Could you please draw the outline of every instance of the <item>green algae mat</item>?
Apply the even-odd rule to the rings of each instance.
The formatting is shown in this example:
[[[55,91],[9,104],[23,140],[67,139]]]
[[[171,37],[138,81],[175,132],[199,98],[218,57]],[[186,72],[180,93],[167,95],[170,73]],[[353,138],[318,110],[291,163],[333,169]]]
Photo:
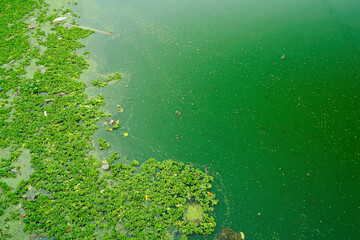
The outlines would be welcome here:
[[[170,239],[175,237],[185,239],[191,234],[209,235],[213,232],[216,224],[212,213],[217,202],[214,194],[209,195],[208,191],[212,188],[213,177],[191,166],[173,160],[157,161],[151,158],[141,164],[135,160],[127,164],[122,161],[118,153],[114,152],[106,159],[99,159],[93,152],[93,148],[107,149],[111,145],[104,139],[100,137],[96,143],[92,138],[98,121],[111,115],[99,109],[106,102],[101,93],[94,97],[88,97],[84,92],[85,88],[91,86],[103,87],[117,81],[121,81],[122,74],[114,73],[99,79],[88,79],[87,83],[79,81],[79,77],[90,64],[86,61],[87,52],[78,52],[85,46],[79,41],[91,36],[94,32],[76,27],[76,14],[68,9],[66,4],[61,8],[56,8],[42,1],[11,1],[1,1],[0,44],[0,84],[1,88],[0,143],[1,152],[0,173],[0,239],[124,239],[128,238],[145,239]],[[184,212],[188,202],[196,202],[203,210],[203,218],[196,223],[184,221]],[[74,27],[66,27],[61,23],[52,23],[56,18],[65,16]],[[119,121],[109,122],[108,131],[116,131],[119,127]]]

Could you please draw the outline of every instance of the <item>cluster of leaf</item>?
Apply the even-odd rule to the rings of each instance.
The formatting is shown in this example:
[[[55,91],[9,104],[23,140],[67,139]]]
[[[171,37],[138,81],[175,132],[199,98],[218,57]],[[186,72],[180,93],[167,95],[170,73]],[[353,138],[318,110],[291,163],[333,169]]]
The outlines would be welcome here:
[[[118,81],[122,78],[122,74],[120,73],[116,73],[114,74],[110,74],[109,76],[102,80],[98,79],[99,80],[93,80],[92,83],[93,86],[101,87],[105,87],[106,86],[112,81]]]
[[[85,169],[85,165],[91,165],[99,160],[88,156],[87,152],[92,148],[90,141],[96,127],[95,122],[106,115],[98,109],[105,102],[101,94],[96,98],[90,99],[83,93],[85,85],[75,80],[83,70],[87,68],[87,64],[83,58],[75,54],[74,49],[84,46],[77,41],[88,36],[92,32],[76,29],[65,29],[61,26],[57,26],[44,42],[39,43],[48,48],[41,57],[37,48],[32,49],[25,34],[28,25],[22,22],[16,23],[14,19],[15,24],[22,27],[16,32],[7,33],[9,27],[13,29],[14,25],[7,26],[6,22],[2,22],[5,28],[1,27],[1,36],[16,35],[1,46],[1,52],[7,53],[1,55],[1,64],[8,63],[12,60],[18,60],[16,67],[0,68],[1,98],[7,99],[9,94],[15,94],[14,99],[10,106],[1,108],[0,129],[0,148],[10,147],[11,156],[7,159],[1,159],[0,166],[1,177],[14,177],[12,163],[16,161],[21,151],[25,147],[31,150],[32,156],[32,166],[35,171],[28,181],[22,181],[14,192],[8,191],[9,187],[1,181],[0,196],[0,214],[11,204],[18,204],[19,200],[27,193],[29,185],[38,191],[48,192],[55,196],[57,191],[65,193],[67,189],[66,182],[73,178],[77,181],[92,181],[92,177],[96,176],[94,184],[97,185],[98,172],[96,168]],[[32,79],[25,79],[22,75],[26,73],[24,69],[29,64],[30,58],[38,57],[38,64],[46,66],[48,71],[43,75],[38,70]],[[13,6],[3,10],[9,11],[9,15],[14,16],[28,5],[15,1],[8,1],[2,6]],[[23,221],[28,225],[39,224],[35,221],[29,221],[32,211],[24,207],[26,214]],[[61,42],[58,38],[60,34],[67,40]],[[34,1],[29,1],[29,5],[36,6]],[[74,167],[78,172],[68,171]],[[24,206],[31,206],[31,204],[24,202]],[[79,180],[79,172],[84,173]],[[13,22],[10,16],[7,21]],[[11,52],[15,48],[16,54]]]
[[[120,121],[118,120],[114,123],[116,124],[109,122],[109,125],[111,125],[104,130],[109,131],[110,131],[118,129],[120,126]]]
[[[108,210],[104,217],[103,225],[107,229],[126,229],[130,235],[138,239],[163,239],[172,236],[174,227],[186,234],[202,234],[206,235],[211,234],[215,225],[214,218],[208,215],[213,211],[212,206],[217,204],[216,196],[207,194],[207,190],[212,187],[210,183],[214,178],[202,172],[187,165],[170,160],[160,162],[150,159],[141,165],[141,173],[134,174],[135,170],[133,166],[138,166],[138,162],[134,161],[131,166],[120,163],[116,164],[111,167],[111,173],[103,178],[113,183],[110,188],[106,188],[102,195],[108,200],[100,204]],[[194,203],[195,202],[203,207],[204,211],[204,221],[198,224],[184,221],[183,216],[188,202]],[[109,232],[106,239],[116,239]]]
[[[10,96],[6,93],[16,90],[17,85],[22,81],[21,75],[25,73],[24,67],[30,64],[30,59],[38,55],[38,49],[32,48],[28,40],[29,37],[25,34],[28,30],[26,22],[21,21],[26,15],[31,16],[30,12],[34,9],[38,8],[42,5],[43,1],[31,0],[25,2],[20,0],[2,0],[0,6],[0,11],[1,15],[0,20],[0,84],[1,89],[0,93],[1,104],[0,105],[0,148],[5,148],[10,146],[10,139],[6,139],[10,131],[7,120],[10,118],[13,109],[8,100]],[[16,177],[12,163],[15,162],[20,154],[20,151],[16,149],[10,149],[10,158],[0,158],[0,177],[5,178]],[[17,198],[13,196],[11,187],[0,181],[0,217],[3,215],[5,210],[10,206],[11,202],[16,202]],[[0,235],[4,236],[3,226],[0,226]]]
[[[42,0],[30,0],[25,3],[21,0],[2,0],[0,6],[0,11],[1,15],[0,22],[0,30],[1,34],[0,41],[0,66],[5,63],[22,58],[26,52],[30,49],[30,45],[28,41],[28,37],[25,33],[28,31],[27,24],[20,20],[32,10],[40,7]]]
[[[33,8],[41,8],[41,1],[33,1],[3,0],[4,4],[0,4],[0,13],[7,12],[5,24],[1,19],[0,65],[6,64],[13,60],[18,60],[15,67],[0,68],[0,87],[4,88],[0,93],[0,98],[7,99],[9,94],[14,94],[13,101],[0,107],[0,148],[10,148],[10,158],[0,160],[0,177],[17,177],[13,165],[25,147],[31,151],[31,162],[34,172],[27,181],[22,180],[14,190],[0,180],[0,215],[12,204],[18,204],[21,200],[23,213],[20,218],[18,210],[5,220],[18,219],[25,223],[24,230],[39,237],[58,239],[93,239],[102,232],[102,239],[117,239],[131,237],[142,239],[152,238],[163,239],[170,237],[172,228],[177,228],[184,234],[210,234],[215,226],[214,219],[209,215],[217,201],[214,196],[207,194],[212,178],[200,171],[173,161],[158,162],[151,159],[142,164],[140,173],[134,170],[141,164],[135,160],[131,164],[113,163],[120,157],[116,152],[107,160],[111,166],[109,171],[100,174],[100,161],[88,152],[93,149],[91,137],[96,129],[96,122],[107,115],[99,109],[105,102],[101,94],[94,98],[89,98],[84,94],[85,84],[77,80],[88,65],[84,57],[77,55],[74,51],[84,46],[79,40],[90,36],[93,32],[75,28],[67,29],[60,25],[53,28],[39,44],[47,48],[41,56],[38,48],[31,47],[25,34],[28,26],[19,20]],[[205,213],[203,222],[198,224],[183,221],[184,210],[188,202],[195,202],[201,205]],[[25,69],[32,58],[37,58],[36,64],[46,67],[46,73],[36,71],[32,79],[24,79]],[[120,80],[121,74],[109,75],[106,81]],[[46,14],[41,13],[38,22],[51,20]],[[16,22],[16,28],[9,31],[7,21]],[[100,147],[109,147],[107,141],[98,139]],[[3,42],[3,35],[7,40],[13,33],[17,36]],[[5,230],[0,225],[0,235]]]
[[[99,146],[100,150],[106,149],[110,147],[110,144],[108,142],[107,143],[105,139],[101,138],[99,138],[98,141]]]

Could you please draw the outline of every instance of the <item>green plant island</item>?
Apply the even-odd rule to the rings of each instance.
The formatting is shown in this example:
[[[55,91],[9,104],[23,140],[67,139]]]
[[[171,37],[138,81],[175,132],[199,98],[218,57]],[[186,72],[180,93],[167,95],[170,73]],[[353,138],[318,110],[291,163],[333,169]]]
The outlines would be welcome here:
[[[76,54],[75,50],[85,46],[78,41],[88,37],[94,32],[77,28],[66,28],[60,24],[51,24],[54,19],[72,11],[69,10],[54,10],[42,0],[2,0],[0,9],[0,152],[7,152],[9,156],[0,158],[0,222],[0,239],[12,239],[12,223],[19,222],[28,238],[65,239],[160,239],[185,238],[191,234],[211,235],[216,225],[212,212],[217,202],[214,194],[208,191],[214,178],[199,170],[179,162],[168,160],[160,162],[151,158],[140,165],[136,160],[131,164],[123,164],[116,153],[106,160],[107,166],[102,168],[102,162],[89,152],[94,148],[92,137],[96,128],[96,122],[108,115],[98,108],[106,103],[101,95],[89,99],[85,93],[85,83],[78,81],[79,76],[89,66],[84,57]],[[22,169],[15,165],[23,151],[30,151],[33,173],[14,187],[9,186],[6,180],[20,178]],[[122,75],[116,74],[93,85],[104,86],[111,80],[119,80]],[[45,68],[34,70],[30,77],[25,74],[39,66]],[[106,141],[99,140],[104,149],[108,147]],[[46,25],[50,29],[45,34]],[[33,21],[29,27],[29,18]]]

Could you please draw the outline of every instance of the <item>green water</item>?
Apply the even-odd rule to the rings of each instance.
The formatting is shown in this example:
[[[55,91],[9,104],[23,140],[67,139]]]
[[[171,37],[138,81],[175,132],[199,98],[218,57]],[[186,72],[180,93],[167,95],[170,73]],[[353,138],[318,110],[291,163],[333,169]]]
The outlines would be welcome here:
[[[182,0],[87,0],[74,7],[80,10],[78,24],[116,33],[119,37],[95,34],[85,42],[98,72],[105,74],[119,71],[125,74],[124,80],[102,89],[91,88],[87,92],[92,95],[102,92],[108,103],[104,109],[121,122],[122,129],[105,133],[105,125],[101,123],[95,139],[101,136],[112,145],[109,152],[99,153],[102,158],[116,150],[124,157],[142,162],[151,156],[161,160],[169,158],[194,164],[201,169],[206,169],[215,176],[214,191],[220,200],[216,213],[217,226],[216,235],[225,226],[244,232],[247,239],[358,239],[360,232],[360,206],[359,125],[360,103],[359,99],[360,75],[360,1],[320,0],[311,1],[257,0],[194,1]],[[91,80],[97,77],[89,70],[84,80]],[[117,111],[117,103],[124,108],[123,114]]]

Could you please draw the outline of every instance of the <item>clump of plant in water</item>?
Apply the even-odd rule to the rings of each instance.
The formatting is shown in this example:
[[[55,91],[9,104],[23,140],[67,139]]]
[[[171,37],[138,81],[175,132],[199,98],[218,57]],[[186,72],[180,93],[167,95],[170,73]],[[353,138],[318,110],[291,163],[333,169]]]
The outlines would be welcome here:
[[[34,172],[27,180],[22,180],[15,189],[0,180],[0,222],[22,221],[25,225],[24,230],[34,237],[61,239],[115,239],[131,237],[138,239],[163,239],[170,238],[174,228],[183,233],[185,239],[187,234],[211,234],[216,224],[212,216],[213,206],[217,204],[214,194],[210,194],[212,177],[187,165],[170,160],[161,162],[150,159],[141,165],[137,160],[129,164],[120,163],[118,153],[112,154],[106,163],[111,166],[100,171],[101,163],[95,156],[89,153],[93,148],[92,136],[97,127],[95,122],[109,115],[99,109],[105,102],[102,95],[91,98],[84,94],[85,84],[77,80],[79,76],[89,66],[84,57],[76,54],[75,50],[85,46],[78,41],[90,36],[93,32],[75,28],[65,28],[61,25],[54,26],[49,33],[44,35],[41,31],[41,25],[50,22],[63,12],[56,11],[49,17],[47,6],[43,1],[30,0],[25,2],[18,0],[4,0],[0,7],[0,11],[3,15],[0,21],[0,51],[0,99],[3,103],[0,109],[0,149],[10,149],[10,156],[0,160],[0,177],[5,178],[19,177],[22,170],[13,166],[24,149],[29,149],[31,153],[31,162]],[[30,17],[32,9],[41,9],[35,25],[40,30],[34,34],[39,45],[47,49],[40,55],[39,47],[30,45],[27,34],[29,25],[22,21],[27,13]],[[202,218],[196,221],[186,221],[185,212],[189,203],[195,203],[200,206],[203,212]],[[46,72],[36,71],[30,79],[24,77],[32,58],[36,58],[36,65],[46,67]],[[2,238],[10,237],[11,229],[0,224],[0,233]],[[106,82],[115,81],[121,78],[120,73],[107,77]],[[6,210],[16,205],[19,209],[5,214]],[[99,145],[106,149],[108,143],[99,139]],[[9,95],[13,95],[13,100],[9,101]]]
[[[106,149],[110,147],[110,144],[106,142],[106,140],[102,138],[99,138],[98,141],[99,146],[100,150]]]
[[[122,74],[118,73],[114,73],[116,74],[110,74],[109,76],[102,80],[98,79],[99,80],[93,80],[92,83],[93,86],[101,87],[105,87],[106,86],[112,81],[118,81],[122,78]]]
[[[105,130],[108,131],[110,131],[118,129],[120,126],[120,122],[119,120],[115,121],[116,120],[111,120],[108,122],[104,122],[109,125]]]

